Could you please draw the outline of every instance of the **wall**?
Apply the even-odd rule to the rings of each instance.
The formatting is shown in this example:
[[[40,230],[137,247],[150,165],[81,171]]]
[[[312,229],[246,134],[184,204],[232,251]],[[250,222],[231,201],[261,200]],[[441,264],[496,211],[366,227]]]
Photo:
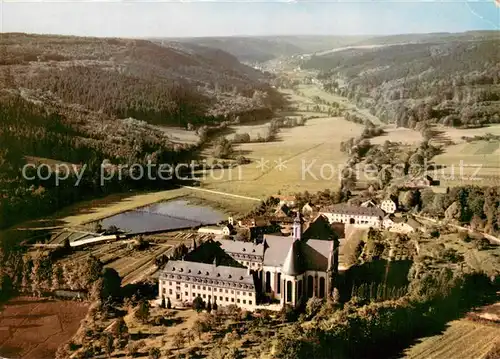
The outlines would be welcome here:
[[[171,302],[173,306],[180,305],[184,303],[192,303],[196,296],[200,296],[207,303],[209,299],[213,305],[215,296],[218,307],[220,306],[236,305],[244,309],[250,310],[254,310],[256,305],[256,295],[255,290],[243,290],[236,288],[228,288],[203,284],[197,284],[168,280],[159,280],[160,300],[162,295],[166,298],[170,298]]]

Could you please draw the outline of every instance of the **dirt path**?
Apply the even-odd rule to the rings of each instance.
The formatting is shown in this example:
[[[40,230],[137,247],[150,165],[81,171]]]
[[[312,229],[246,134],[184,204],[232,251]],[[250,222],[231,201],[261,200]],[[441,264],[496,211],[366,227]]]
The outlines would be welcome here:
[[[185,188],[193,190],[206,192],[209,193],[227,196],[236,198],[249,200],[253,201],[257,201],[259,202],[263,200],[253,197],[251,197],[233,194],[225,192],[216,191],[197,187],[186,186],[182,186],[182,188]]]
[[[450,223],[446,223],[443,221],[434,219],[419,215],[415,215],[415,217],[425,220],[429,221],[436,224],[446,224],[455,228],[455,229],[467,231],[470,233],[479,233],[492,242],[493,242],[498,245],[500,245],[500,238],[498,238],[489,234],[481,232],[476,232],[469,228]]]

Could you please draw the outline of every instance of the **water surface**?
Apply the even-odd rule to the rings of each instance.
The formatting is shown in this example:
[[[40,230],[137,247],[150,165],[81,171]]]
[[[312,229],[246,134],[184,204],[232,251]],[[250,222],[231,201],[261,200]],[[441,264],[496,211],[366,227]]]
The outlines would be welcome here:
[[[173,230],[193,227],[201,225],[208,225],[215,224],[225,218],[224,214],[209,207],[200,205],[193,205],[185,200],[175,200],[172,201],[156,203],[151,205],[122,213],[105,219],[101,221],[102,227],[105,229],[112,225],[128,233],[135,234],[149,232]]]

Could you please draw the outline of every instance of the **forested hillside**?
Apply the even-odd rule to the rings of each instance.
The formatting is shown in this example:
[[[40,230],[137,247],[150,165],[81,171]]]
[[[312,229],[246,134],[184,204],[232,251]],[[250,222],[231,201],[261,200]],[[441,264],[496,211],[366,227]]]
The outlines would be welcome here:
[[[9,84],[2,78],[3,87],[14,87],[53,95],[64,103],[81,105],[90,110],[97,111],[120,118],[131,117],[151,123],[184,125],[190,122],[194,124],[207,121],[209,116],[218,117],[269,107],[275,94],[265,83],[263,74],[239,63],[237,59],[220,51],[199,47],[187,47],[177,43],[158,44],[145,40],[107,39],[55,36],[43,36],[20,34],[4,34],[0,40],[2,54],[0,62],[4,73],[10,69],[11,80]],[[255,101],[255,96],[267,101]]]
[[[336,92],[349,97],[362,107],[369,108],[371,113],[379,117],[384,121],[406,127],[414,127],[418,122],[427,120],[457,127],[471,127],[500,122],[500,40],[496,33],[490,32],[420,36],[415,43],[411,43],[365,48],[353,48],[314,57],[304,63],[303,68],[320,70],[318,77],[329,91]]]
[[[173,164],[190,161],[195,147],[171,143],[168,130],[160,131],[152,125],[196,127],[204,125],[217,124],[238,117],[252,119],[255,114],[270,115],[275,107],[281,105],[281,99],[266,82],[264,74],[242,64],[233,56],[219,50],[173,43],[156,44],[145,40],[108,39],[17,34],[3,34],[0,38],[0,229],[21,220],[47,214],[73,202],[83,199],[131,189],[166,188],[172,185],[172,181],[134,180],[127,171],[120,180],[114,179],[101,185],[99,175],[103,161],[116,165],[145,164],[149,162],[161,164]],[[74,186],[76,179],[69,179],[57,186],[54,173],[45,179],[26,180],[21,174],[21,168],[26,162],[26,156],[73,164],[87,167],[78,188]]]
[[[251,62],[263,62],[282,57],[287,57],[301,54],[327,50],[357,43],[358,41],[367,40],[370,36],[341,36],[319,35],[305,35],[301,36],[265,36],[239,37],[235,36],[227,37],[211,37],[195,38],[177,39],[184,44],[196,44],[206,46],[212,48],[218,48],[235,56],[242,61]]]

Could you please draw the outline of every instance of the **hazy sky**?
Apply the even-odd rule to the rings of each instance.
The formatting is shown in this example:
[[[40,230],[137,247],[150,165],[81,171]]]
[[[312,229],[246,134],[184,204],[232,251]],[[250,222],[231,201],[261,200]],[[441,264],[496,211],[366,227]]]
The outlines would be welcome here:
[[[500,8],[494,5],[494,1],[483,0],[471,2],[445,1],[437,2],[423,1],[402,1],[374,0],[339,2],[335,0],[322,2],[305,0],[297,2],[258,1],[244,2],[202,2],[117,1],[99,2],[95,1],[49,2],[45,1],[29,2],[5,0],[0,5],[1,16],[0,31],[5,32],[19,32],[65,34],[99,36],[143,37],[150,36],[172,37],[191,36],[301,34],[387,34],[421,32],[454,32],[483,29],[498,29],[500,25]]]

